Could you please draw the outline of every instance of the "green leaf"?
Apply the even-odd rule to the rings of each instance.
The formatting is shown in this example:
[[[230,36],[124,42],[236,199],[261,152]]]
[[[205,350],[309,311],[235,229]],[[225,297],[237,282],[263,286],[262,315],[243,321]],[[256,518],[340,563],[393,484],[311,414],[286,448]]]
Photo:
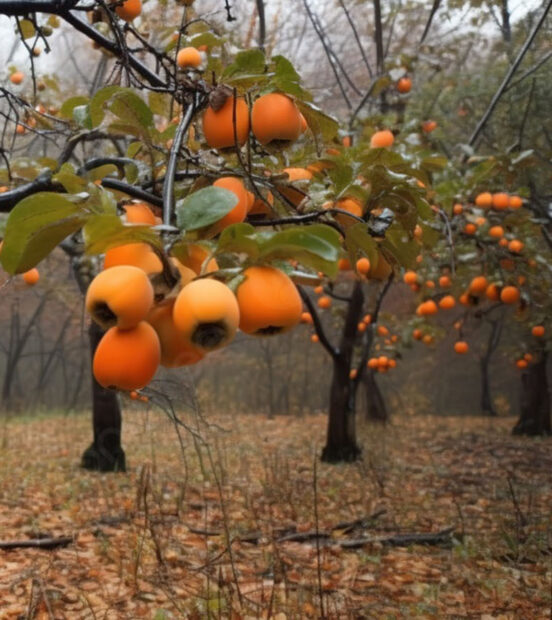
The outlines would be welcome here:
[[[199,190],[178,201],[176,205],[177,226],[184,231],[191,231],[206,227],[220,220],[232,210],[238,204],[238,197],[232,192],[226,189],[210,186]]]
[[[257,49],[252,49],[250,50],[242,51],[237,54],[233,63],[226,68],[223,74],[224,77],[231,77],[242,76],[248,74],[264,74],[266,61],[263,52]]]
[[[335,118],[324,113],[317,107],[311,103],[299,100],[296,100],[295,103],[305,118],[310,129],[315,135],[321,136],[324,141],[329,142],[337,135],[339,124]]]
[[[23,38],[23,39],[27,39],[31,38],[35,35],[36,31],[34,26],[32,22],[28,19],[24,19],[19,21],[19,25]]]
[[[10,213],[6,226],[4,242],[0,260],[5,270],[11,274],[24,272],[35,266],[43,259],[66,237],[80,228],[87,219],[88,213],[84,207],[59,194],[51,192],[39,192],[20,201]]]
[[[98,127],[103,120],[105,115],[104,104],[117,92],[123,90],[121,87],[114,85],[109,85],[97,91],[92,98],[89,105],[90,107],[90,115],[92,127]]]
[[[61,183],[66,191],[71,194],[75,194],[84,191],[86,187],[86,181],[76,174],[72,165],[68,163],[64,163],[61,167],[58,173],[53,176],[52,180],[55,182]]]
[[[170,112],[170,106],[171,98],[168,93],[161,93],[153,91],[148,94],[148,101],[149,107],[152,113],[161,116],[168,117]]]
[[[83,235],[85,243],[85,249],[86,253],[94,255],[103,253],[113,247],[133,243],[146,243],[156,247],[160,247],[161,243],[157,233],[148,226],[134,225],[125,225],[117,215],[96,215],[89,218],[83,229]]]
[[[300,77],[290,61],[282,55],[273,56],[272,65],[274,73],[270,81],[271,85],[278,90],[303,99],[311,99],[311,95],[300,86]]]
[[[211,47],[216,46],[221,44],[221,39],[211,32],[209,31],[192,36],[189,41],[190,45],[197,47],[204,45]]]
[[[278,258],[293,258],[305,265],[322,272],[331,277],[336,275],[338,269],[337,265],[340,249],[340,238],[338,232],[331,227],[321,224],[312,224],[314,225],[293,227],[270,235],[261,245],[261,251],[259,257],[268,260]]]
[[[131,89],[125,89],[114,94],[111,98],[110,111],[118,117],[125,123],[146,130],[153,126],[153,114],[151,110],[143,100]]]
[[[230,252],[243,253],[253,257],[258,257],[260,249],[258,241],[256,237],[256,229],[248,223],[237,223],[225,228],[221,234],[218,241],[216,253]]]
[[[334,166],[328,169],[327,173],[334,185],[335,193],[339,195],[352,183],[354,174],[351,166],[339,160],[334,162]]]
[[[73,121],[81,127],[87,129],[92,129],[92,123],[90,117],[89,108],[89,104],[83,105],[75,106],[72,111]]]
[[[73,118],[73,111],[75,107],[80,106],[84,106],[88,104],[90,98],[83,96],[75,96],[66,100],[62,105],[60,110],[60,114],[62,117],[70,119]]]
[[[416,258],[419,253],[420,247],[417,242],[409,238],[405,230],[398,223],[393,223],[386,232],[385,239],[381,244],[382,247],[388,250],[401,265],[406,268],[413,268],[416,264]]]
[[[444,156],[430,156],[423,159],[421,163],[421,167],[430,172],[437,172],[445,168],[449,160]]]
[[[353,262],[358,258],[358,254],[365,255],[370,261],[372,270],[376,268],[379,258],[379,254],[377,244],[373,238],[368,232],[366,224],[359,223],[347,228],[345,235],[345,245]]]

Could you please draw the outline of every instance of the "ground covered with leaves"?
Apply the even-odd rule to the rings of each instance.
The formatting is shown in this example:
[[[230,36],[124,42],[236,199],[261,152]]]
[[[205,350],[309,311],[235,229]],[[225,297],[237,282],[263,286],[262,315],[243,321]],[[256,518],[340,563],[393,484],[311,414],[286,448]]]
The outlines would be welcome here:
[[[552,616],[552,440],[510,437],[511,419],[398,417],[386,428],[361,424],[364,461],[352,465],[330,466],[315,461],[324,440],[325,417],[267,419],[255,416],[209,418],[209,426],[194,414],[181,416],[190,428],[180,427],[181,439],[164,413],[137,408],[125,411],[124,439],[130,471],[126,474],[95,474],[78,469],[79,456],[90,437],[90,422],[86,415],[5,421],[0,427],[0,541],[53,540],[61,546],[50,549],[20,547],[0,550],[0,618],[42,618],[162,619],[176,618],[421,618],[544,619]]]

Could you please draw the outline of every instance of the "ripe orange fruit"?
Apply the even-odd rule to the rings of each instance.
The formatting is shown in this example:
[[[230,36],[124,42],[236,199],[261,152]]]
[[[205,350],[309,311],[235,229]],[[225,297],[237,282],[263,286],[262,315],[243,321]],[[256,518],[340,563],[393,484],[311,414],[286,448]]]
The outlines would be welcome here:
[[[313,343],[317,343],[319,342],[319,338],[317,334],[312,334],[310,337],[311,342]]]
[[[204,263],[209,255],[209,251],[201,245],[191,244],[186,245],[186,256],[181,255],[177,262],[177,267],[183,266],[190,269],[197,275],[201,274]],[[210,273],[218,270],[218,265],[216,260],[212,257],[208,262],[204,269],[204,273]]]
[[[492,226],[489,230],[489,235],[494,238],[498,239],[504,236],[504,230],[502,226]]]
[[[32,268],[22,274],[22,278],[27,285],[32,286],[36,284],[39,280],[40,276],[39,272],[37,268]]]
[[[367,326],[363,321],[362,321],[357,324],[357,331],[362,333],[363,332],[366,330]]]
[[[414,329],[412,334],[413,338],[417,340],[421,340],[423,336],[423,334],[421,330],[419,329]]]
[[[392,358],[393,359],[389,359],[388,363],[388,367],[391,368],[396,368],[397,364],[397,363],[396,359]]]
[[[125,205],[123,207],[125,211],[126,222],[134,224],[146,224],[154,227],[157,223],[156,217],[147,203],[140,202],[142,203],[133,203]]]
[[[366,325],[370,325],[372,321],[372,317],[371,314],[367,314],[363,317],[363,321]]]
[[[317,303],[320,308],[323,309],[329,309],[331,306],[331,300],[328,296],[323,296],[319,298]]]
[[[422,342],[427,345],[429,345],[433,343],[433,336],[429,334],[425,334],[422,339]]]
[[[379,363],[378,358],[372,357],[374,358],[370,358],[367,363],[367,367],[371,369],[376,369],[379,365]]]
[[[283,272],[273,267],[267,266],[255,266],[247,268],[244,272],[245,280],[239,285],[236,293],[240,312],[239,328],[246,333],[256,335],[271,335],[287,331],[300,322],[302,314],[302,302],[298,291],[292,280]],[[329,299],[322,297],[319,301],[323,299]]]
[[[213,225],[213,230],[219,232],[230,225],[236,223],[243,222],[247,216],[248,206],[250,202],[248,193],[241,179],[236,177],[221,177],[214,182],[213,186],[229,190],[235,194],[238,199],[237,203],[230,212]]]
[[[464,234],[471,235],[475,234],[476,230],[477,230],[476,225],[470,222],[467,222],[463,230]]]
[[[541,338],[545,335],[545,330],[544,326],[540,325],[534,325],[532,329],[532,334],[534,337]]]
[[[533,361],[533,355],[530,353],[525,353],[523,359],[529,363]]]
[[[361,203],[358,199],[354,198],[341,198],[336,202],[336,207],[358,217],[362,217],[363,213],[363,208]],[[336,214],[336,220],[344,226],[351,225],[357,223],[357,221],[344,215]]]
[[[468,352],[469,348],[467,342],[463,341],[457,341],[454,345],[454,349],[456,353],[461,354],[465,354]]]
[[[365,276],[367,275],[370,270],[370,262],[368,258],[364,257],[361,258],[356,261],[356,268],[357,272]]]
[[[92,281],[87,291],[85,302],[86,309],[94,320],[105,329],[116,325],[122,330],[132,328],[145,319],[153,305],[154,293],[151,283],[145,272],[134,266],[127,265],[113,267],[100,272]]]
[[[15,72],[11,74],[9,79],[13,84],[17,85],[21,84],[24,78],[24,76],[23,72],[19,71],[15,71]]]
[[[427,300],[419,305],[416,311],[417,315],[423,316],[437,314],[438,310],[437,304],[432,300]]]
[[[199,50],[194,47],[186,47],[179,50],[176,59],[177,64],[179,68],[183,68],[190,67],[196,68],[202,63],[202,58]]]
[[[24,125],[20,124],[17,124],[16,127],[16,134],[21,135],[25,134],[26,130]]]
[[[200,361],[205,356],[205,352],[191,345],[181,331],[179,331],[174,323],[173,316],[175,299],[170,299],[154,307],[150,312],[147,318],[147,322],[154,328],[158,336],[161,348],[161,356],[160,361],[163,366],[168,367],[179,367],[194,364]]]
[[[338,266],[339,270],[344,271],[350,270],[352,269],[351,264],[349,260],[345,258],[341,258],[338,262]]]
[[[291,98],[280,93],[269,93],[258,98],[253,104],[251,116],[252,131],[256,138],[261,144],[265,145],[275,140],[294,141],[300,136],[302,126],[301,113]]]
[[[302,312],[301,317],[301,322],[304,323],[309,324],[313,324],[312,314],[311,316],[310,312]]]
[[[514,286],[505,286],[501,291],[500,295],[500,299],[503,303],[508,304],[513,304],[518,302],[520,298],[520,293],[518,288]]]
[[[510,198],[508,194],[503,192],[499,193],[492,194],[492,206],[497,210],[503,210],[508,208],[510,202]]]
[[[417,276],[416,272],[412,271],[407,271],[404,275],[403,277],[403,281],[407,284],[413,284],[417,283],[418,276]]]
[[[528,362],[524,359],[520,359],[516,361],[516,366],[520,369],[524,369],[528,367]]]
[[[468,293],[466,292],[465,292],[459,296],[459,302],[463,305],[470,305],[470,298]]]
[[[478,276],[473,278],[469,286],[469,292],[473,295],[479,295],[485,292],[488,285],[487,279],[483,276]]]
[[[225,148],[235,146],[234,127],[236,130],[237,141],[240,146],[244,144],[247,139],[249,131],[249,110],[245,101],[242,97],[238,97],[235,102],[236,123],[233,122],[234,104],[234,98],[230,96],[226,100],[222,107],[216,111],[209,105],[203,116],[202,123],[204,136],[208,145],[213,148]]]
[[[125,0],[122,5],[116,6],[115,11],[119,17],[125,21],[130,22],[140,15],[142,10],[142,4],[141,0]]]
[[[379,325],[377,328],[377,331],[378,335],[382,336],[386,336],[389,335],[389,331],[387,327],[383,325]]]
[[[493,195],[489,192],[482,192],[476,196],[475,201],[476,206],[485,208],[493,206]]]
[[[522,198],[516,195],[512,195],[514,196],[510,196],[509,203],[509,207],[513,209],[517,209],[523,206],[523,202]]]
[[[400,78],[397,84],[397,89],[400,93],[404,94],[409,93],[412,87],[412,81],[411,79],[407,77],[402,77],[404,78]]]
[[[154,253],[149,245],[145,243],[134,243],[123,245],[108,249],[105,254],[104,261],[104,270],[118,266],[133,266],[143,270],[146,274],[155,273],[160,273],[163,269],[162,264],[158,256]]]
[[[452,283],[450,278],[448,275],[444,275],[439,278],[439,286],[442,288],[448,288],[450,287]]]
[[[426,288],[433,289],[435,288],[435,283],[431,280],[427,280],[425,283]]]
[[[283,172],[287,174],[290,182],[311,180],[313,175],[311,171],[305,168],[284,168]],[[279,186],[279,191],[291,201],[295,206],[299,205],[304,198],[304,193],[298,189],[291,187]]]
[[[129,393],[130,400],[139,400],[139,395],[137,391],[133,390]]]
[[[487,222],[486,218],[482,217],[477,217],[475,221],[475,224],[479,227],[484,226]]]
[[[422,125],[422,130],[426,133],[430,133],[436,129],[437,128],[437,124],[436,122],[432,120],[427,120],[429,121],[425,121]]]
[[[519,253],[523,250],[524,244],[520,240],[516,239],[509,241],[508,248],[508,250],[513,253]]]
[[[442,309],[452,309],[456,304],[454,297],[451,295],[445,295],[439,302],[439,307]]]
[[[488,299],[492,301],[498,301],[500,297],[499,287],[495,284],[489,284],[485,290],[485,294]]]
[[[142,321],[132,329],[122,330],[117,327],[110,328],[101,339],[94,354],[93,363],[93,374],[99,384],[106,388],[114,388],[122,390],[137,390],[143,388],[151,381],[160,363],[161,351],[159,340],[155,331],[149,323]]]
[[[211,279],[199,279],[191,282],[182,288],[176,299],[173,309],[173,320],[176,327],[180,332],[185,341],[192,346],[205,351],[211,351],[225,346],[234,338],[240,319],[240,313],[238,303],[234,294],[230,288],[221,282]]]
[[[463,212],[463,207],[461,204],[457,203],[458,204],[454,204],[453,209],[453,214],[456,215],[461,215]]]
[[[389,130],[381,130],[383,131],[378,131],[372,135],[370,143],[371,148],[387,148],[392,146],[394,142],[394,137],[393,133]]]
[[[499,246],[502,247],[507,247],[509,242],[508,241],[507,239],[503,237],[499,241]]]
[[[321,285],[318,285],[313,289],[315,294],[320,295],[323,293],[324,289],[325,288]]]
[[[378,366],[381,367],[386,367],[388,364],[389,360],[387,356],[386,356],[383,355],[378,358]]]
[[[357,369],[351,369],[349,374],[349,378],[352,380],[356,378],[357,376]]]

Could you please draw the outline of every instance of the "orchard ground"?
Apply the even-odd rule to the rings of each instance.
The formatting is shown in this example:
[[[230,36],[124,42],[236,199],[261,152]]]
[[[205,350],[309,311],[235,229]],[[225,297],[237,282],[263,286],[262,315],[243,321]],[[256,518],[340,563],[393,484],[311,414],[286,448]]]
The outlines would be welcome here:
[[[331,618],[469,618],[550,619],[552,570],[552,463],[551,440],[511,437],[512,418],[396,416],[387,428],[361,423],[360,434],[365,459],[353,465],[327,466],[315,459],[324,443],[326,416],[267,418],[251,415],[209,417],[207,425],[196,414],[182,414],[182,419],[198,436],[182,427],[183,451],[172,423],[165,414],[138,403],[124,411],[124,437],[130,473],[103,475],[78,470],[83,440],[89,433],[90,417],[56,415],[4,421],[0,429],[0,530],[3,541],[72,536],[74,543],[52,550],[22,548],[0,552],[0,617],[107,618],[305,618],[325,616]],[[415,544],[396,536],[443,533],[429,545]]]

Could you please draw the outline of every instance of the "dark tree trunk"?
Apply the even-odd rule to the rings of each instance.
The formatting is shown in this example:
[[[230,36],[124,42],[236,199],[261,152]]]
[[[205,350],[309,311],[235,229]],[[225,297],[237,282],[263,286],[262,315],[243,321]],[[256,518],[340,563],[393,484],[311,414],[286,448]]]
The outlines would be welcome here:
[[[105,389],[99,385],[92,374],[93,426],[93,442],[82,455],[81,466],[86,469],[105,472],[126,472],[125,454],[121,446],[121,414],[116,391]],[[92,358],[104,332],[96,323],[92,322],[89,329],[89,339]]]
[[[363,381],[365,387],[366,409],[366,420],[376,422],[387,423],[388,419],[388,414],[385,401],[376,380],[375,371],[372,369],[365,373]]]
[[[481,381],[481,410],[484,415],[492,416],[496,416],[497,414],[493,404],[490,387],[489,362],[490,361],[487,357],[483,357],[480,361]]]
[[[333,357],[333,374],[330,392],[330,403],[326,443],[321,456],[322,461],[331,463],[356,461],[360,456],[361,452],[356,439],[355,400],[356,386],[349,376],[357,331],[357,326],[362,314],[364,298],[361,282],[356,282],[349,303],[339,349]]]
[[[512,432],[516,435],[527,435],[534,436],[551,434],[550,397],[547,380],[547,352],[543,350],[537,362],[529,366],[527,370],[521,376],[520,417]]]

